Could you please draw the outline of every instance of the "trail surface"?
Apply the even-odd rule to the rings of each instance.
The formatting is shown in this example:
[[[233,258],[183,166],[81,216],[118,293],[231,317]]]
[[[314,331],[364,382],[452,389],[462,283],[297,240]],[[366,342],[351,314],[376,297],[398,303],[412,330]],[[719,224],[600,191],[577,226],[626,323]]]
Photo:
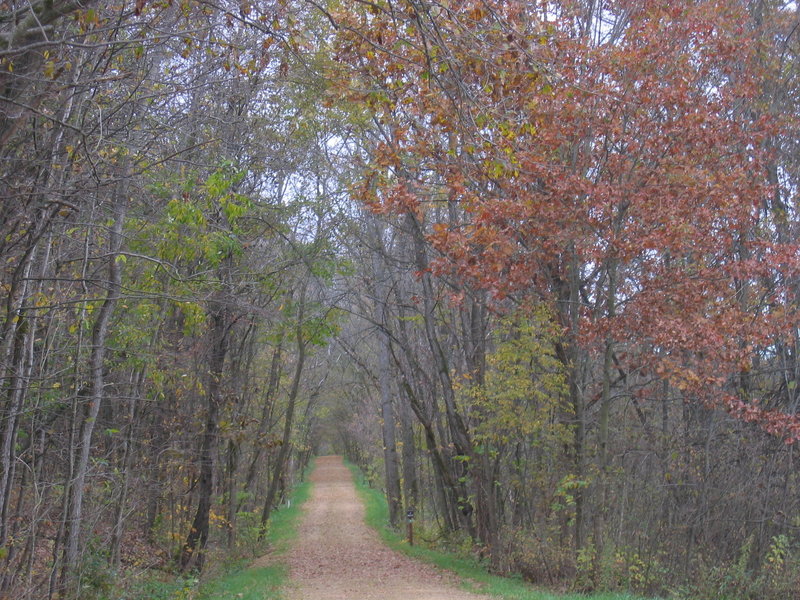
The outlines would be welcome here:
[[[291,580],[287,595],[292,600],[489,600],[484,596],[480,596],[459,590],[453,578],[430,566],[413,560],[386,547],[379,539],[376,533],[364,524],[364,507],[356,492],[350,471],[344,465],[340,456],[319,457],[311,478],[313,485],[311,496],[304,507],[304,513],[297,540],[287,556]]]

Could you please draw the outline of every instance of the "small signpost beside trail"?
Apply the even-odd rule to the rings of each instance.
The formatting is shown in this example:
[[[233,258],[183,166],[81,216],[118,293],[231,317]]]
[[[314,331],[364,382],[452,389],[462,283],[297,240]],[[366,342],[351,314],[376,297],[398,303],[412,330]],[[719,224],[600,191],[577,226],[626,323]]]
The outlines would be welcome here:
[[[414,511],[414,507],[409,507],[406,514],[407,520],[407,538],[409,545],[413,546],[413,533]]]

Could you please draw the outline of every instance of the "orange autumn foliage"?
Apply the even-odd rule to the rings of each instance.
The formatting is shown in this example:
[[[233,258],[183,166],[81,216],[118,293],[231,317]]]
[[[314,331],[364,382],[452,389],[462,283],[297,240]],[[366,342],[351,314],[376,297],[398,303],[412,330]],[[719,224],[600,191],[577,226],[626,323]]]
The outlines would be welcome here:
[[[382,135],[366,178],[371,182],[369,205],[380,212],[411,213],[428,221],[447,214],[430,228],[429,242],[440,254],[437,269],[492,292],[495,298],[524,294],[552,304],[565,332],[593,354],[613,343],[620,369],[670,380],[688,399],[724,408],[737,418],[755,422],[789,442],[800,439],[800,418],[775,407],[760,406],[758,395],[741,393],[736,382],[759,355],[769,355],[771,345],[798,327],[797,301],[792,286],[800,273],[797,244],[777,243],[765,199],[770,192],[764,165],[770,158],[768,140],[788,125],[757,110],[765,67],[757,33],[746,28],[740,3],[730,1],[670,2],[623,0],[608,2],[596,27],[588,31],[577,3],[476,0],[425,2],[407,0],[336,12],[340,92],[373,113]],[[580,270],[581,312],[577,324],[567,318],[562,291],[572,264]]]

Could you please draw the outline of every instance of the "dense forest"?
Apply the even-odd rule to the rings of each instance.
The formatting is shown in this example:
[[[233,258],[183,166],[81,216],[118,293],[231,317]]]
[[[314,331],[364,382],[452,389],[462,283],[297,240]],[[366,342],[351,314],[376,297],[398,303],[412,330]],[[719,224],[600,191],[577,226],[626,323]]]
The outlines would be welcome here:
[[[257,554],[272,513],[316,453],[343,453],[385,492],[394,526],[413,508],[420,540],[479,557],[493,570],[557,589],[616,590],[688,598],[795,599],[800,588],[800,355],[800,153],[800,6],[779,0],[116,0],[0,0],[0,598],[103,598],[114,587],[153,574],[198,573],[216,554]]]

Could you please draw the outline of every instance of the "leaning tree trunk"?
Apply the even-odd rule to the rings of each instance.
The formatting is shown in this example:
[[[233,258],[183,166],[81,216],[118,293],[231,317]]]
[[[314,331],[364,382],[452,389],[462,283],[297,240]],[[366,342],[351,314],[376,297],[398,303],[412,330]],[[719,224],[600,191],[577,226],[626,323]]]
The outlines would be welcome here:
[[[413,510],[417,508],[419,501],[419,485],[418,481],[416,448],[414,434],[411,403],[412,399],[408,389],[410,385],[407,381],[398,386],[400,399],[398,409],[402,443],[401,458],[402,458],[403,492],[405,506],[407,510]],[[407,316],[402,304],[403,293],[408,295],[406,290],[401,290],[402,283],[398,282],[395,286],[395,293],[398,310],[397,321],[398,325],[397,330],[398,344],[404,353],[408,348],[408,337],[405,327]],[[398,368],[402,373],[403,367],[397,357],[395,359]]]
[[[68,516],[66,522],[64,556],[61,573],[61,588],[65,589],[74,584],[74,576],[78,561],[86,477],[88,470],[92,436],[104,395],[105,382],[103,369],[106,355],[106,340],[108,336],[110,319],[121,294],[121,274],[117,258],[122,245],[122,230],[126,205],[123,183],[123,193],[117,194],[115,222],[110,232],[110,248],[108,268],[109,282],[108,292],[99,310],[98,316],[92,331],[90,362],[90,375],[89,394],[83,409],[83,419],[80,426],[76,451],[74,475],[70,483],[68,509]]]
[[[266,533],[267,525],[278,490],[285,463],[289,453],[296,400],[299,392],[306,355],[306,342],[303,330],[303,325],[305,306],[305,286],[301,293],[298,318],[296,328],[297,356],[294,375],[287,402],[287,408],[285,416],[283,435],[277,459],[274,464],[261,515],[260,524],[259,539],[263,539]]]
[[[245,492],[252,493],[264,449],[266,445],[265,441],[271,428],[272,415],[281,375],[281,365],[284,339],[282,333],[273,352],[271,362],[269,379],[267,385],[267,389],[262,401],[262,411],[249,465],[245,479],[244,488]],[[237,511],[241,510],[244,500],[237,503]]]
[[[434,289],[428,261],[425,237],[421,225],[413,214],[407,212],[406,219],[414,245],[414,260],[417,270],[421,273],[423,320],[426,338],[429,345],[437,377],[441,387],[448,427],[452,443],[453,451],[456,456],[472,458],[472,446],[467,426],[458,410],[456,403],[455,390],[451,375],[451,367],[438,333],[436,325]],[[454,479],[459,482],[458,489],[459,496],[464,499],[460,504],[458,518],[471,537],[476,537],[477,533],[472,520],[474,509],[469,499],[470,495],[464,482],[470,474],[468,462],[459,459]]]
[[[8,349],[3,362],[7,366],[3,371],[8,375],[1,377],[8,381],[7,387],[8,393],[0,410],[4,426],[0,434],[0,547],[5,545],[8,535],[8,516],[15,465],[14,452],[20,416],[21,416],[29,371],[28,364],[32,355],[32,344],[34,337],[34,323],[22,309],[22,300],[27,295],[24,290],[20,295],[19,307],[14,307],[12,300],[13,295],[9,294],[7,318]],[[27,282],[30,272],[33,252],[24,265],[23,281]],[[22,287],[27,288],[26,282]]]

